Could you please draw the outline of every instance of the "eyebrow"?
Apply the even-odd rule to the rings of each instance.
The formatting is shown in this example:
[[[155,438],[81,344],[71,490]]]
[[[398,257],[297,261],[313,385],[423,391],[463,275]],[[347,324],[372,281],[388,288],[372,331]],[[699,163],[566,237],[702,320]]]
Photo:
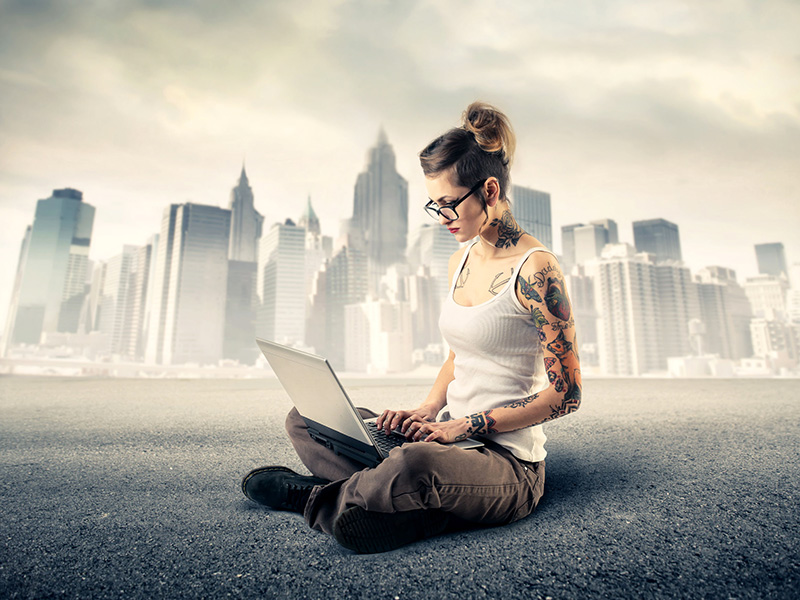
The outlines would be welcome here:
[[[454,201],[458,199],[451,196],[446,195],[441,197],[437,200],[431,199],[433,198],[428,197],[430,202],[434,202],[439,205],[442,206],[442,201],[446,199],[447,198],[455,198],[449,202],[445,202],[444,204],[450,204],[454,202]]]

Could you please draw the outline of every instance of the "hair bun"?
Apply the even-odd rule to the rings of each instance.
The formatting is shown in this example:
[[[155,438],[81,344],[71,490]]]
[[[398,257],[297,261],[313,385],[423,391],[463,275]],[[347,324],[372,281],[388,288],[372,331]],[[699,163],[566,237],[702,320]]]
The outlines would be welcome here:
[[[473,134],[478,144],[483,151],[490,153],[502,153],[505,162],[512,163],[516,143],[515,136],[508,117],[496,108],[486,103],[477,101],[469,105],[462,115],[462,128]]]

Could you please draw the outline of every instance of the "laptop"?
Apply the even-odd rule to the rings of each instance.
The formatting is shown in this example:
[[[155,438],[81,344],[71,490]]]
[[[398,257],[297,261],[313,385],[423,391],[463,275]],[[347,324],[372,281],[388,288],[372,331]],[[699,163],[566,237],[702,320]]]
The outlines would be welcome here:
[[[257,338],[256,342],[282,385],[307,425],[310,436],[337,454],[346,456],[369,467],[374,467],[387,457],[390,450],[405,443],[419,443],[409,441],[397,431],[389,435],[377,430],[374,418],[365,420],[355,408],[327,359],[266,340]],[[472,438],[453,444],[466,449],[483,447],[484,443]]]

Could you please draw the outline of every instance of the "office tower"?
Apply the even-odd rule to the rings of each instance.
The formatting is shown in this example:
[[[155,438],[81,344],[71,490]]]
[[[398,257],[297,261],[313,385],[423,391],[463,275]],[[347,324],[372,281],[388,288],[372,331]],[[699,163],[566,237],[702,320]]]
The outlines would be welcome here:
[[[615,244],[619,243],[617,223],[611,219],[601,219],[592,221],[588,224],[601,226],[605,231],[605,244]]]
[[[367,372],[373,374],[384,374],[394,372],[408,372],[411,368],[412,343],[411,322],[411,312],[408,302],[396,302],[382,299],[370,300],[345,306],[345,367],[347,371]]]
[[[582,367],[599,365],[597,330],[597,320],[598,316],[595,299],[595,286],[593,277],[587,274],[585,266],[577,265],[565,278],[574,318]]]
[[[658,322],[657,276],[654,263],[644,254],[638,253],[628,244],[607,245],[600,257],[586,262],[586,273],[594,278],[594,288],[598,329],[598,345],[601,370],[607,374],[626,375],[638,375],[660,369],[662,365],[658,344],[659,327]]]
[[[660,367],[666,369],[668,357],[684,357],[691,354],[691,346],[689,332],[689,323],[694,319],[700,319],[701,314],[697,287],[694,283],[689,269],[674,261],[666,261],[655,265],[656,301],[658,313],[658,344]]]
[[[743,287],[752,308],[753,314],[757,317],[764,317],[768,311],[775,311],[781,316],[785,314],[786,308],[786,297],[789,287],[787,278],[764,274],[747,278]]]
[[[798,364],[798,353],[800,349],[800,328],[795,325],[788,323],[777,317],[772,311],[768,311],[764,316],[752,319],[750,327],[754,356],[768,359],[773,369],[794,369]]]
[[[327,339],[327,307],[328,303],[327,294],[327,276],[328,260],[320,268],[314,276],[307,306],[305,344],[318,354],[325,354],[328,348]]]
[[[678,226],[664,219],[658,218],[654,219],[633,222],[634,243],[637,251],[651,253],[656,263],[666,260],[682,260]]]
[[[305,246],[304,293],[306,308],[306,315],[307,321],[311,316],[313,295],[316,291],[315,284],[318,272],[332,256],[333,242],[331,236],[322,236],[320,222],[313,208],[309,196],[306,209],[297,225],[306,229]],[[307,323],[306,331],[307,337],[310,330]]]
[[[385,133],[381,128],[376,145],[368,151],[366,170],[358,175],[355,187],[353,216],[351,220],[350,231],[360,235],[368,262],[370,291],[376,294],[380,278],[389,266],[405,260],[408,229],[408,186],[406,181],[396,170],[395,155]]]
[[[575,229],[583,226],[583,223],[569,224],[571,225],[562,226],[561,230],[562,242],[562,253],[560,259],[562,269],[565,273],[569,273],[572,268],[576,263],[575,248],[575,238],[574,233]]]
[[[700,319],[705,326],[704,346],[707,353],[716,355],[724,359],[738,360],[752,356],[752,347],[750,331],[750,322],[752,315],[750,304],[741,286],[737,283],[735,271],[723,267],[712,266],[699,270],[695,277],[700,306]]]
[[[92,232],[95,208],[83,201],[81,191],[66,188],[53,191],[52,196],[37,202],[33,225],[27,229],[22,243],[3,341],[4,354],[13,344],[38,344],[43,333],[60,331],[76,332],[86,290],[89,250]]]
[[[308,197],[306,208],[301,217],[298,223],[298,226],[305,228],[308,234],[320,236],[321,234],[321,229],[320,222],[313,208],[310,195]]]
[[[130,299],[126,320],[128,321],[131,333],[127,341],[127,347],[122,347],[122,354],[132,359],[139,360],[144,359],[146,330],[145,320],[147,300],[151,287],[157,241],[157,236],[151,236],[145,244],[136,248],[132,265]]]
[[[188,203],[172,205],[164,210],[159,238],[147,343],[146,361],[165,364],[216,364],[222,357],[228,270],[228,258],[231,212],[217,207]]]
[[[245,261],[229,260],[226,297],[224,338],[223,345],[223,358],[237,361],[241,364],[254,364],[259,354],[257,346],[255,342],[257,318],[259,306],[258,296],[256,292],[258,264],[253,261]]]
[[[426,267],[433,281],[435,296],[438,300],[435,309],[438,313],[438,304],[443,301],[449,291],[448,270],[449,260],[453,253],[457,251],[460,246],[453,236],[443,226],[431,223],[424,223],[412,233],[409,245],[407,261],[412,272],[417,272],[420,267]]]
[[[432,344],[443,345],[443,339],[438,326],[442,300],[440,296],[439,279],[431,276],[431,268],[421,264],[415,273],[408,276],[407,289],[407,296],[411,312],[412,336],[412,345],[414,349],[424,349]]]
[[[757,260],[759,273],[764,274],[771,275],[775,277],[788,277],[788,272],[785,254],[783,243],[766,243],[764,244],[756,244],[755,249]]]
[[[155,268],[152,283],[152,292],[149,296],[146,308],[146,315],[147,331],[145,349],[145,359],[147,363],[162,364],[169,289],[173,263],[172,258],[175,239],[176,217],[180,204],[173,204],[166,208],[163,213],[156,252]]]
[[[523,230],[537,238],[548,249],[553,249],[552,243],[551,200],[549,193],[517,185],[512,185],[511,196],[514,217]]]
[[[231,190],[229,209],[231,213],[231,223],[228,255],[231,260],[253,262],[257,261],[257,248],[258,240],[262,234],[263,217],[254,207],[254,197],[243,165],[238,184]]]
[[[345,323],[345,306],[362,302],[366,299],[368,282],[366,269],[367,259],[364,253],[356,246],[346,245],[340,248],[329,261],[325,274],[325,284],[326,314],[325,325],[326,355],[333,366],[340,369],[345,368],[345,353],[344,344],[346,328]]]
[[[589,224],[574,228],[572,232],[574,247],[574,265],[581,265],[591,259],[599,257],[607,242],[608,237],[608,233],[602,225],[593,224]]]
[[[135,246],[125,245],[122,252],[109,259],[105,265],[102,290],[98,310],[96,329],[106,336],[108,342],[107,353],[114,355],[123,355],[127,357],[131,344],[135,344],[134,335],[135,327],[131,319],[134,291],[131,278],[133,264],[138,250]]]
[[[284,224],[276,223],[262,237],[260,242],[257,281],[257,291],[261,305],[258,320],[258,335],[267,339],[289,345],[303,344],[305,339],[305,244],[306,230],[296,225],[288,218]]]

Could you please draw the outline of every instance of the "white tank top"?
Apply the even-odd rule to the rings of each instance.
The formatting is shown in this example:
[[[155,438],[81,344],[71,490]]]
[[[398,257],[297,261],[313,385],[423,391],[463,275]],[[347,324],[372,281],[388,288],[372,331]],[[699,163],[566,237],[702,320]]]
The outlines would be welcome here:
[[[468,307],[457,304],[454,299],[455,284],[474,243],[465,252],[455,273],[439,319],[441,333],[455,354],[454,377],[447,388],[447,408],[452,418],[462,418],[474,413],[500,407],[548,388],[549,382],[544,365],[542,350],[537,331],[529,313],[518,300],[515,290],[515,282],[523,264],[532,253],[538,251],[550,252],[545,248],[538,247],[528,250],[516,267],[509,281],[497,295],[479,305]],[[506,448],[522,460],[534,462],[544,460],[546,453],[544,446],[546,439],[541,424],[516,431],[483,436]]]

